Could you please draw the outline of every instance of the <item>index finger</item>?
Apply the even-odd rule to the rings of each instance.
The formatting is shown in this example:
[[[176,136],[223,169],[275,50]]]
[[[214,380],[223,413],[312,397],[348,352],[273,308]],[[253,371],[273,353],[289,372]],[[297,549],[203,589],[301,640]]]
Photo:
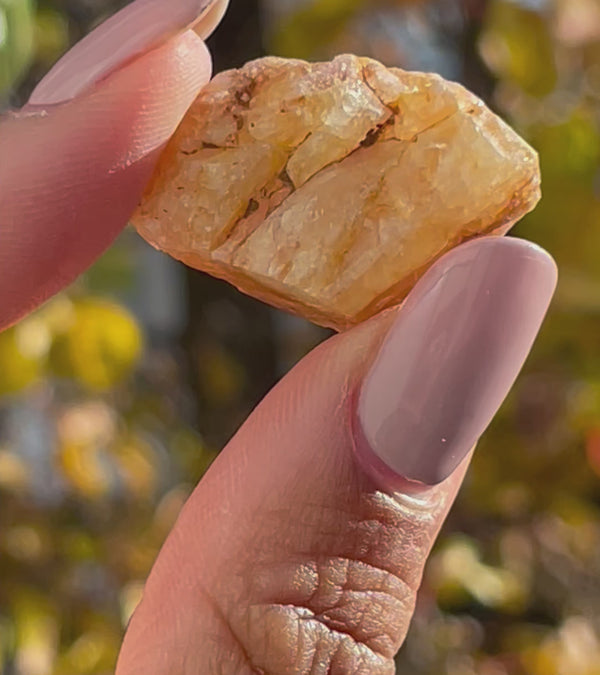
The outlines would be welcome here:
[[[34,90],[29,100],[30,105],[48,105],[68,100],[85,88],[87,83],[101,81],[113,71],[188,29],[193,28],[201,38],[206,39],[220,22],[227,8],[229,0],[134,0],[122,10],[113,15],[75,45],[52,68]]]
[[[42,112],[23,112],[10,116],[0,124],[0,330],[9,326],[71,282],[103,252],[127,223],[151,174],[161,149],[210,75],[210,57],[204,43],[195,33],[189,31],[116,72],[88,94]]]

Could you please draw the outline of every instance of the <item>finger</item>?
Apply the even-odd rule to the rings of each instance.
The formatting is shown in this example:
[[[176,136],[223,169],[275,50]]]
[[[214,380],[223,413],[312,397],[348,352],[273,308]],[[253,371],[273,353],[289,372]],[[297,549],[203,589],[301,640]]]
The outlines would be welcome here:
[[[201,89],[210,77],[210,57],[204,44],[194,32],[188,32],[133,62],[104,81],[86,94],[67,103],[38,112],[20,112],[0,123],[0,330],[13,323],[71,282],[107,248],[127,222],[151,176],[160,151]]]
[[[33,105],[50,105],[69,100],[85,91],[91,84],[99,82],[116,69],[120,68],[137,57],[157,47],[192,27],[201,38],[206,39],[220,22],[228,6],[228,0],[136,0],[109,18],[90,34],[77,43],[66,55],[57,62],[32,93],[29,103]]]
[[[460,485],[473,447],[497,410],[522,365],[541,324],[556,284],[556,268],[551,258],[539,248],[519,240],[494,238],[471,242],[444,256],[421,280],[399,312],[395,309],[325,343],[303,360],[263,401],[211,468],[183,510],[149,578],[142,602],[131,621],[117,668],[118,675],[162,675],[284,673],[303,675],[350,673],[393,674],[393,658],[406,634],[427,556]]]

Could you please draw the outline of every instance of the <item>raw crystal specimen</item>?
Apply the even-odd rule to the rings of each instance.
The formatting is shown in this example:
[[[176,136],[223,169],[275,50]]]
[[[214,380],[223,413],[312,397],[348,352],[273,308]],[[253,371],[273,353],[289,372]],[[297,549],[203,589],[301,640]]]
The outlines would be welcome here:
[[[191,266],[230,281],[243,292],[327,326],[343,330],[402,300],[434,259],[466,239],[485,234],[503,234],[540,200],[538,155],[504,123],[463,87],[434,75],[388,69],[373,60],[344,55],[327,64],[270,58],[253,61],[241,69],[221,73],[203,90],[166,149],[132,223],[150,243]]]

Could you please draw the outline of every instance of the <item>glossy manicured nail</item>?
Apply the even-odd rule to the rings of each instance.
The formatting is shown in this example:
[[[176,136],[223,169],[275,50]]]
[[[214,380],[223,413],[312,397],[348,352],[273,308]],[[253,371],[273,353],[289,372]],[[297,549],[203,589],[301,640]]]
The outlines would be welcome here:
[[[194,23],[194,30],[202,39],[206,39],[211,35],[222,20],[227,10],[229,4],[229,0],[214,0],[211,5],[202,16],[201,19]]]
[[[426,485],[435,485],[446,479],[464,459],[490,423],[512,386],[535,340],[556,287],[557,269],[553,259],[539,247],[520,239],[495,237],[475,240],[456,248],[438,261],[417,284],[402,308],[362,386],[358,400],[357,419],[357,451],[362,461],[380,464],[380,459],[397,476]]]
[[[108,19],[78,43],[60,59],[34,90],[29,100],[29,105],[37,106],[57,104],[72,99],[135,57],[161,45],[169,39],[189,28],[196,27],[201,37],[207,37],[219,22],[228,4],[227,0],[136,0]]]

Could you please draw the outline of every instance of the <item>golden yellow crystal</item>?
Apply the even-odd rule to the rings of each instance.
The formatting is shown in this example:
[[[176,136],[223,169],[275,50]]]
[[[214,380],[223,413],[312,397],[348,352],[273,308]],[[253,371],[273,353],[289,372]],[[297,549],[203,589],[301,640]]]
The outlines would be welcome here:
[[[200,94],[165,151],[132,223],[151,244],[193,267],[229,281],[245,293],[334,329],[343,330],[402,300],[428,266],[443,253],[464,240],[483,234],[503,234],[538,202],[540,181],[537,154],[519,136],[463,87],[434,75],[389,69],[372,60],[344,54],[331,62],[314,64],[270,57],[251,62],[241,69],[219,74]]]

